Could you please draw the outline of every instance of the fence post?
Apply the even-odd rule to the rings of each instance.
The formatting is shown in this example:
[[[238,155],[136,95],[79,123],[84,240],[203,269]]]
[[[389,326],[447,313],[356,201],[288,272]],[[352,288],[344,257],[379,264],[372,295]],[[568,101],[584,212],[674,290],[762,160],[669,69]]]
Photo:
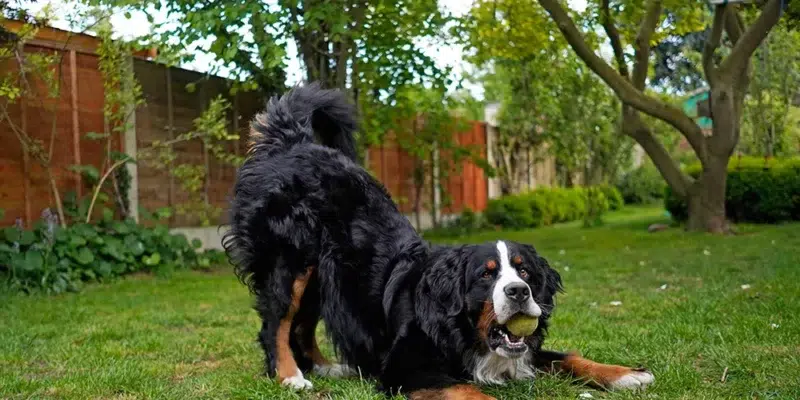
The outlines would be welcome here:
[[[136,110],[134,104],[127,104],[128,109],[125,114],[129,116],[129,120],[125,123],[124,144],[124,150],[126,155],[136,160],[137,148],[136,121]],[[130,217],[138,223],[139,221],[138,204],[138,171],[137,164],[129,162],[125,164],[131,179],[130,187],[127,194],[128,198],[129,208],[128,212]],[[135,77],[134,60],[133,56],[128,56],[124,68],[126,68],[128,73]],[[130,88],[123,88],[123,90],[130,90]],[[129,82],[127,79],[123,82]]]
[[[74,165],[81,165],[80,138],[78,99],[77,58],[77,53],[74,49],[69,51],[70,74],[71,104],[73,144]],[[80,173],[76,171],[74,175],[76,186],[77,197],[80,198],[82,190],[82,177]]]

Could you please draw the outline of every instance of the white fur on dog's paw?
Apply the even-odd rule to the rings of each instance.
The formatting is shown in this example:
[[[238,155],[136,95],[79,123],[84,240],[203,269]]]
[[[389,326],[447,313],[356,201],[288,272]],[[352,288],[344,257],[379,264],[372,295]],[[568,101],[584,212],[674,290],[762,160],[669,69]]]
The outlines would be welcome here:
[[[353,376],[356,374],[356,371],[347,365],[341,364],[331,364],[329,365],[315,365],[313,369],[314,373],[320,376],[338,378]]]
[[[305,379],[301,371],[297,370],[295,375],[284,379],[281,383],[282,386],[286,386],[296,390],[301,390],[312,389],[313,385],[310,381]]]
[[[618,390],[643,389],[648,385],[654,382],[654,376],[650,371],[644,370],[632,370],[631,372],[610,383],[609,387],[613,390]]]

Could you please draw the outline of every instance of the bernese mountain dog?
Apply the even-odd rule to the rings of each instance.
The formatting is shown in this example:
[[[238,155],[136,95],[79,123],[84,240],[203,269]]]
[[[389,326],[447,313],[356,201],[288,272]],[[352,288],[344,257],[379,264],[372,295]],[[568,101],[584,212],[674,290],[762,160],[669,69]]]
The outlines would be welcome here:
[[[596,363],[579,356],[541,349],[557,292],[561,291],[561,277],[531,245],[500,240],[476,245],[438,246],[426,242],[399,211],[384,186],[357,163],[353,134],[356,128],[354,109],[341,91],[325,90],[315,83],[297,87],[269,101],[266,111],[256,116],[251,125],[251,141],[247,159],[238,171],[230,212],[230,228],[222,241],[238,276],[252,291],[262,323],[258,339],[266,356],[265,371],[283,385],[299,390],[313,387],[306,374],[344,376],[355,372],[377,379],[380,390],[414,399],[491,399],[474,384],[500,384],[511,379],[533,379],[536,370],[567,372],[578,378],[606,388],[642,388],[654,380],[648,370]],[[510,333],[503,325],[518,312],[538,319],[538,326],[531,336],[519,337]],[[320,353],[314,331],[321,318],[342,364],[332,364]]]

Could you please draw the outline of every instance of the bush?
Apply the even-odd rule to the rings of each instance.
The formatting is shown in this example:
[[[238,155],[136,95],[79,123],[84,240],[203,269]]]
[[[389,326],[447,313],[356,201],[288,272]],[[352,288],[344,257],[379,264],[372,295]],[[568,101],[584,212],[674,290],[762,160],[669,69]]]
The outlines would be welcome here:
[[[611,185],[600,185],[596,187],[602,192],[609,204],[608,209],[614,211],[619,210],[623,208],[625,203],[622,195],[619,190],[615,187]]]
[[[647,204],[656,202],[664,196],[666,184],[659,172],[653,165],[646,164],[625,174],[618,183],[617,187],[623,198],[625,204]]]
[[[170,233],[167,227],[159,225],[153,228],[147,228],[137,224],[131,220],[121,221],[107,219],[97,224],[78,223],[62,229],[58,226],[56,217],[46,210],[41,221],[37,222],[32,230],[22,229],[21,222],[0,231],[0,275],[7,274],[7,283],[13,289],[28,292],[40,290],[52,293],[79,290],[84,281],[101,281],[140,271],[146,271],[164,274],[176,269],[206,267],[224,261],[224,254],[218,251],[199,252],[200,240],[194,240],[190,243],[184,235]]]
[[[739,157],[730,159],[728,167],[726,198],[726,213],[728,218],[735,222],[772,223],[794,220],[800,220],[800,159],[766,159],[758,157]],[[688,208],[685,200],[677,197],[670,189],[666,189],[665,206],[675,220],[684,222],[688,217]],[[699,177],[702,170],[700,165],[696,163],[687,167],[685,172],[695,178]]]
[[[579,220],[583,218],[591,211],[596,219],[611,208],[603,192],[598,188],[591,189],[593,197],[589,197],[589,190],[582,188],[541,188],[531,192],[490,200],[485,215],[486,219],[490,224],[508,229],[520,229],[551,225],[555,223]],[[587,199],[592,199],[591,210],[587,203]]]
[[[610,203],[601,188],[597,187],[591,187],[585,190],[586,196],[586,210],[584,213],[584,226],[589,227],[594,226],[598,226],[602,224],[602,215],[610,209]]]

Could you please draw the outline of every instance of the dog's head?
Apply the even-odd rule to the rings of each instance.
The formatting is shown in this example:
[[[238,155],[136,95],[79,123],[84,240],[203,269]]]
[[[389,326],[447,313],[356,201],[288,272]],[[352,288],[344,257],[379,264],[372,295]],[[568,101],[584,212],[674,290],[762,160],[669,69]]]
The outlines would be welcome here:
[[[493,353],[497,356],[512,359],[519,358],[530,350],[536,351],[540,347],[554,303],[554,296],[561,288],[560,276],[532,246],[508,241],[499,241],[478,245],[472,245],[442,250],[433,259],[433,266],[425,272],[417,288],[416,314],[422,328],[434,341],[455,351],[481,355]],[[528,337],[518,337],[509,332],[505,324],[518,313],[538,319],[538,328]]]

